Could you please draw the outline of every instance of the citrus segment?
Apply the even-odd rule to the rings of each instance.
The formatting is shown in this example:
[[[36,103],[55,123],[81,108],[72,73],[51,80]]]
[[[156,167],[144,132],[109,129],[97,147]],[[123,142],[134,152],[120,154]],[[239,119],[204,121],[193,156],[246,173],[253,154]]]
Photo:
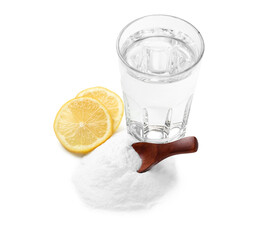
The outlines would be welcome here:
[[[54,130],[58,139],[65,148],[72,152],[79,153],[86,153],[92,150],[98,146],[106,140],[112,135],[112,120],[107,110],[101,103],[96,100],[91,98],[86,97],[84,98],[79,98],[73,99],[64,104],[59,111],[55,119],[54,124]]]

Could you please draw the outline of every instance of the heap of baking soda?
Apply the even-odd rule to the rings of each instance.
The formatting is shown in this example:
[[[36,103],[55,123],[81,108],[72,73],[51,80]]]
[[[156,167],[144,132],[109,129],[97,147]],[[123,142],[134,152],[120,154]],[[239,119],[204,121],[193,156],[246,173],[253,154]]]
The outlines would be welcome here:
[[[115,134],[102,145],[84,157],[74,176],[74,183],[80,195],[87,205],[97,208],[111,209],[130,210],[150,207],[158,201],[165,193],[169,191],[176,181],[176,172],[173,161],[164,161],[153,167],[150,171],[143,173],[136,173],[141,165],[141,160],[139,156],[131,146],[136,140],[124,131]]]

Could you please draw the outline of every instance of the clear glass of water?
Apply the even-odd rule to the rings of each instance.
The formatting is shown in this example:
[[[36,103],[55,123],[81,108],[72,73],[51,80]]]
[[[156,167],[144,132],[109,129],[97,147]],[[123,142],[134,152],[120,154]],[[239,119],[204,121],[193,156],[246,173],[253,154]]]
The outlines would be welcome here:
[[[121,32],[117,41],[117,51],[120,59],[121,81],[125,106],[126,122],[128,132],[136,138],[141,141],[160,143],[170,142],[182,138],[185,134],[190,110],[197,78],[200,61],[204,52],[204,42],[202,37],[198,30],[191,24],[179,18],[165,15],[150,15],[135,20],[127,25]]]

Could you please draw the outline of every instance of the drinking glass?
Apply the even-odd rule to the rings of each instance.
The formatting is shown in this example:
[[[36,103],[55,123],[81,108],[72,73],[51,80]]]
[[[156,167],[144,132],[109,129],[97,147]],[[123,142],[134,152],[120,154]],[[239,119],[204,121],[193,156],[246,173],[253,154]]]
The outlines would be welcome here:
[[[141,141],[160,143],[170,142],[182,138],[185,134],[190,110],[197,78],[200,62],[204,52],[204,42],[200,33],[193,25],[186,21],[176,17],[165,15],[150,15],[135,20],[128,24],[120,33],[117,42],[117,50],[120,61],[121,80],[125,109],[127,131],[137,139]]]

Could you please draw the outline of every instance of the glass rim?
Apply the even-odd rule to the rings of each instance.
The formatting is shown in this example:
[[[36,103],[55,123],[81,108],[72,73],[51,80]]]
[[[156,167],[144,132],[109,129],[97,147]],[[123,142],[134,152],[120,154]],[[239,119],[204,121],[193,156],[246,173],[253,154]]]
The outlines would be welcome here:
[[[198,29],[189,22],[185,20],[175,16],[163,14],[152,14],[150,15],[146,15],[142,17],[136,19],[127,24],[120,32],[118,36],[116,41],[116,45],[117,53],[120,59],[125,66],[135,72],[149,77],[158,77],[162,79],[174,78],[175,77],[180,76],[186,73],[196,67],[201,60],[203,56],[205,48],[204,40],[201,34]],[[177,73],[167,76],[160,76],[156,74],[146,73],[139,70],[133,67],[126,61],[122,55],[120,50],[119,43],[124,32],[128,27],[134,23],[148,17],[167,17],[182,21],[191,26],[197,33],[199,37],[201,45],[201,51],[197,59],[194,64],[187,68],[181,72]]]

